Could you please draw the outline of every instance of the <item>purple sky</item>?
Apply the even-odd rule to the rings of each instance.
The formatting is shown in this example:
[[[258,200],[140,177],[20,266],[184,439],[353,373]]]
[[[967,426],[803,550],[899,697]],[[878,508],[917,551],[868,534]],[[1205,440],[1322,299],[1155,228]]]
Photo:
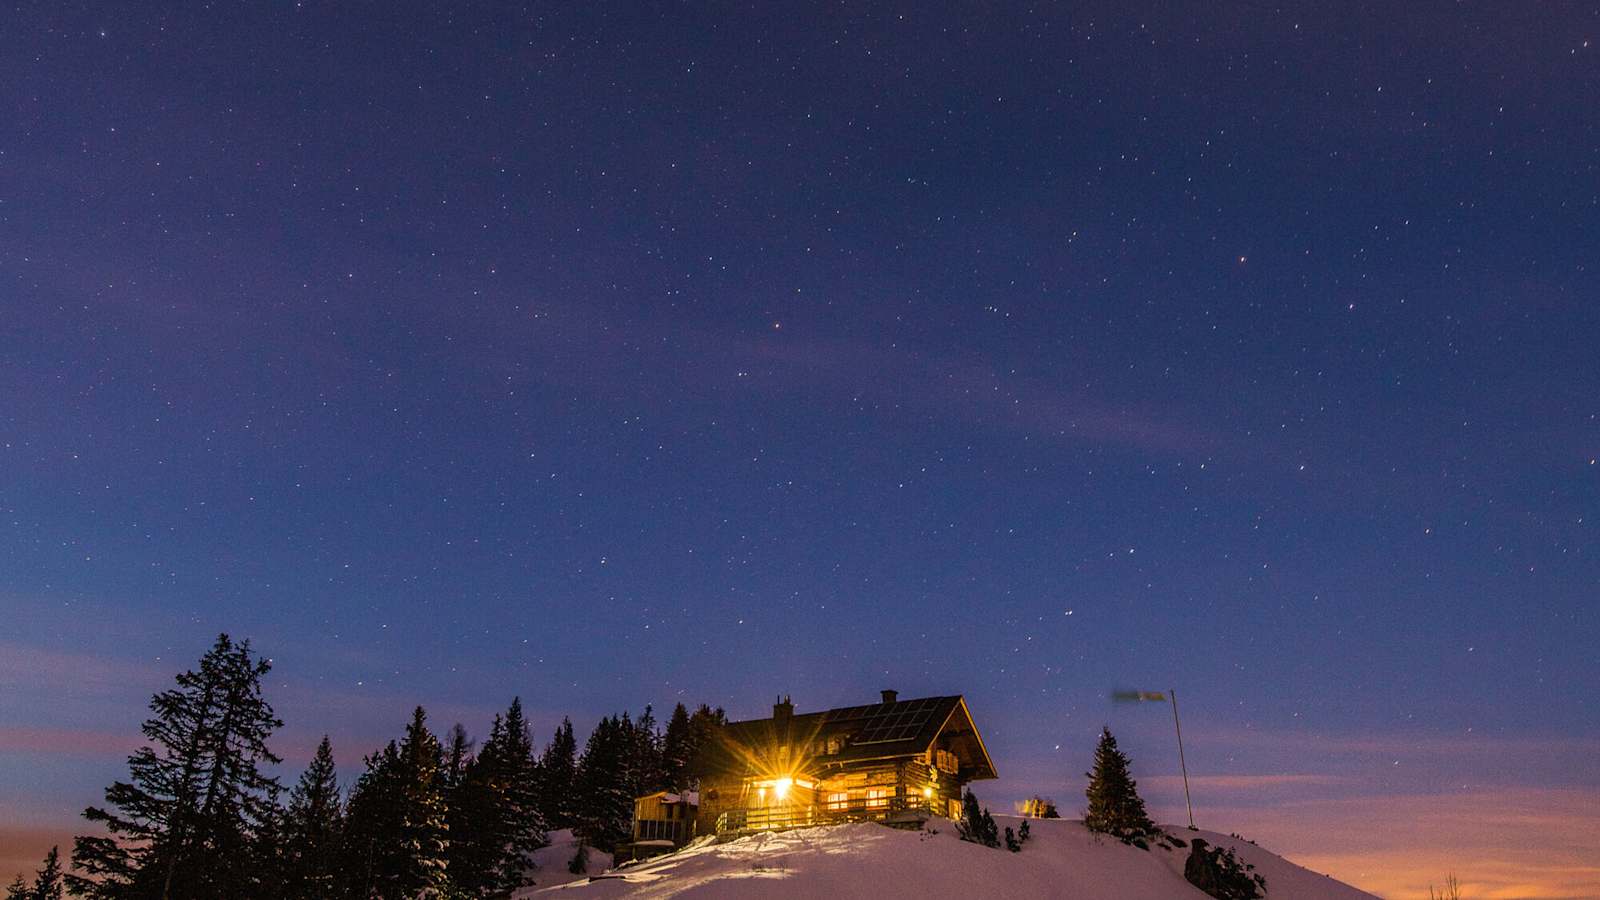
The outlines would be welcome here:
[[[901,695],[965,693],[1003,777],[979,790],[997,808],[1038,790],[1076,809],[1097,729],[1116,729],[1156,810],[1182,820],[1167,708],[1113,706],[1112,688],[1179,689],[1199,818],[1390,897],[1416,897],[1453,870],[1476,896],[1579,897],[1600,895],[1600,723],[1595,524],[1600,504],[1600,124],[1600,11],[1577,4],[1312,4],[1088,3],[1052,7],[694,7],[384,6],[275,2],[245,6],[46,4],[17,10],[0,35],[0,749],[0,878],[32,866],[123,768],[147,700],[225,630],[269,654],[289,776],[327,731],[347,772],[423,703],[441,729],[458,720],[481,735],[494,711],[521,694],[544,741],[564,713],[584,729],[610,711],[708,702],[753,717],[785,691],[802,711]]]

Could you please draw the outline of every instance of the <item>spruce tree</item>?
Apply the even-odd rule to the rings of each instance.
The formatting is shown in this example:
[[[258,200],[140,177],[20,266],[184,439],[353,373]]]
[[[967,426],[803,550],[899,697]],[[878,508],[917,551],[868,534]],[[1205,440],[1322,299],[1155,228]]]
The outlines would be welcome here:
[[[402,799],[400,789],[400,755],[398,745],[392,739],[385,747],[365,758],[365,769],[351,792],[347,806],[341,845],[343,894],[358,898],[390,895],[392,886],[397,880],[399,845],[401,838]]]
[[[502,787],[500,816],[496,817],[503,827],[501,850],[494,869],[494,884],[499,891],[509,894],[527,882],[526,873],[534,867],[533,853],[548,844],[548,826],[540,810],[539,793],[539,766],[534,757],[533,741],[519,698],[514,698],[505,718],[503,743],[496,754],[494,762]]]
[[[980,844],[990,847],[1000,847],[1000,840],[997,824],[988,810],[982,807],[970,788],[965,791],[963,798],[963,814],[957,828],[962,840]]]
[[[586,874],[588,869],[587,843],[580,837],[576,843],[575,853],[568,863],[568,872],[577,875]]]
[[[478,755],[459,762],[460,770],[447,792],[447,817],[450,834],[448,857],[450,877],[457,889],[471,896],[481,896],[487,894],[501,828],[496,820],[499,811],[501,786],[496,777],[495,759],[504,740],[504,721],[496,714],[488,737]],[[462,757],[462,741],[453,735],[449,758]]]
[[[426,712],[418,706],[400,744],[392,742],[367,760],[367,768],[352,794],[347,815],[345,848],[347,889],[358,896],[405,897],[438,895],[450,889],[447,873],[448,826],[441,774],[444,753],[436,737],[426,728]]]
[[[481,753],[467,765],[461,786],[453,795],[450,867],[455,887],[471,896],[506,896],[528,883],[527,873],[533,868],[533,852],[546,845],[546,828],[538,807],[535,779],[536,767],[528,728],[519,698],[514,700],[503,718],[498,715]]]
[[[669,719],[661,743],[662,789],[677,792],[688,790],[689,763],[694,747],[689,713],[683,703],[677,703]]]
[[[176,676],[177,687],[156,694],[149,705],[153,715],[141,726],[148,743],[129,757],[130,781],[115,783],[105,791],[107,808],[91,807],[83,812],[87,820],[103,825],[109,834],[77,837],[73,854],[74,873],[65,877],[74,894],[95,898],[146,896],[171,898],[252,896],[256,841],[276,816],[277,781],[261,770],[280,761],[266,746],[267,737],[282,724],[261,694],[260,680],[270,669],[269,661],[252,658],[248,641],[236,644],[223,633],[194,669]]]
[[[38,872],[31,890],[31,900],[62,900],[64,893],[64,878],[59,857],[59,848],[54,845],[46,855],[43,866]]]
[[[441,776],[442,748],[438,740],[426,727],[426,712],[418,705],[399,749],[403,811],[401,822],[402,846],[407,853],[400,879],[405,897],[429,891],[438,892],[447,887],[446,858],[448,835],[445,800]]]
[[[632,789],[635,774],[632,767],[636,741],[633,724],[625,712],[621,718],[613,716],[602,719],[590,735],[577,769],[577,820],[574,830],[591,846],[609,852],[630,835],[634,796]]]
[[[31,887],[19,873],[6,889],[5,900],[62,900],[64,891],[63,875],[59,858],[59,848],[53,846],[46,855],[42,866],[37,872]]]
[[[332,896],[339,875],[343,812],[330,740],[324,735],[311,762],[291,792],[284,824],[284,894],[288,897],[310,900]]]
[[[547,826],[552,829],[566,829],[575,827],[577,818],[577,751],[573,727],[569,719],[564,718],[544,752],[538,765],[537,806]]]
[[[459,786],[464,779],[467,768],[473,757],[474,741],[469,737],[462,723],[455,723],[447,734],[443,766],[441,772],[441,785],[447,792]]]
[[[698,790],[701,779],[710,774],[715,762],[717,749],[715,745],[727,720],[724,710],[720,708],[712,708],[702,703],[689,718],[690,735],[684,788],[688,790]]]
[[[1085,826],[1092,831],[1111,835],[1125,843],[1148,849],[1148,840],[1160,833],[1148,816],[1143,802],[1136,790],[1136,783],[1129,773],[1129,760],[1118,748],[1114,737],[1107,727],[1102,732],[1095,754],[1093,771],[1085,774],[1089,781],[1086,790],[1088,806],[1084,819]]]
[[[633,798],[667,788],[662,758],[661,737],[657,728],[652,706],[647,704],[638,721],[633,724],[631,735],[631,748],[629,766],[630,777],[627,787]]]

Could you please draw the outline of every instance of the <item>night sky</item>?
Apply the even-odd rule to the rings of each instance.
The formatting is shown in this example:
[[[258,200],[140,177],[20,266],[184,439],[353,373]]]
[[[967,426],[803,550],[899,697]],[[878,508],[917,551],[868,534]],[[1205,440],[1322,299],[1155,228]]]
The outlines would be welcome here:
[[[739,718],[764,715],[782,691],[803,711],[901,696],[964,693],[1003,778],[977,790],[997,810],[1038,790],[1077,812],[1097,730],[1116,730],[1156,814],[1184,821],[1169,706],[1112,704],[1111,689],[1178,690],[1199,824],[1234,832],[1387,897],[1412,897],[1453,870],[1475,896],[1600,897],[1600,464],[1600,7],[1587,3],[1075,3],[1056,6],[294,3],[20,3],[0,18],[0,881],[83,827],[75,815],[124,771],[148,699],[226,630],[276,660],[268,695],[287,724],[274,743],[291,778],[326,731],[348,778],[418,703],[477,734],[519,693],[543,742],[564,713],[584,731],[607,712],[708,702]]]

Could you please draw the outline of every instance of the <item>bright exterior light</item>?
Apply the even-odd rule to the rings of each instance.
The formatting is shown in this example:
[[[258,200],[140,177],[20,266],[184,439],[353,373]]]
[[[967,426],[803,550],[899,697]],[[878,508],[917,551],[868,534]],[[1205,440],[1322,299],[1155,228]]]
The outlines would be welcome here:
[[[933,794],[933,790],[932,787],[925,787],[923,790],[923,794],[925,798],[932,798]]]
[[[774,783],[774,792],[776,797],[781,800],[786,797],[793,784],[793,779],[789,777],[778,778]]]

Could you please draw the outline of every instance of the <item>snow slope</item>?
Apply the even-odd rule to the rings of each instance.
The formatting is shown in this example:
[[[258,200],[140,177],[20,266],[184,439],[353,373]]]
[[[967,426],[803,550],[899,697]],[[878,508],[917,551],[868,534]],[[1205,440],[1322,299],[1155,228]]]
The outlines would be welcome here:
[[[753,835],[719,845],[703,839],[674,854],[623,867],[599,878],[542,889],[533,895],[559,900],[620,897],[719,900],[726,898],[824,898],[828,900],[922,900],[933,897],[1071,898],[1075,900],[1205,900],[1206,895],[1189,885],[1181,875],[1188,850],[1144,850],[1097,838],[1075,820],[1032,820],[1033,838],[1018,854],[959,841],[950,822],[929,823],[931,831],[903,831],[867,823]],[[1302,868],[1252,844],[1220,834],[1176,830],[1184,840],[1197,835],[1214,844],[1231,847],[1267,879],[1267,900],[1371,900],[1372,895]],[[996,817],[1001,827],[1020,825],[1013,817]]]
[[[586,879],[588,875],[576,875],[569,873],[568,866],[576,854],[576,839],[569,828],[548,832],[549,845],[534,852],[533,857],[536,869],[532,875],[535,882],[534,886],[517,891],[515,895],[518,900],[531,896],[537,890],[567,883]],[[611,867],[613,858],[611,854],[587,847],[588,873],[600,873]]]

